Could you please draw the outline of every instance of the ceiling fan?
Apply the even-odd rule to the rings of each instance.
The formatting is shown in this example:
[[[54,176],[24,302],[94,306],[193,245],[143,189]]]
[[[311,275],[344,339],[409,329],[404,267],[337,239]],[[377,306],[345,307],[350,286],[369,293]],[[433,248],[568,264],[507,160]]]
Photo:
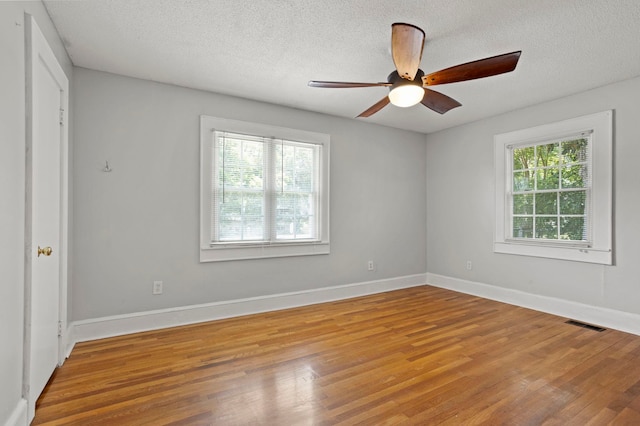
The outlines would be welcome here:
[[[327,88],[349,88],[382,86],[389,87],[390,93],[357,117],[369,117],[390,103],[400,107],[408,107],[420,103],[436,112],[443,114],[452,109],[461,106],[459,102],[446,95],[430,89],[426,86],[459,82],[492,76],[513,71],[518,63],[521,51],[516,51],[470,62],[448,68],[426,75],[419,67],[424,46],[425,34],[423,30],[416,26],[404,23],[393,23],[392,28],[391,51],[396,70],[389,74],[386,82],[368,83],[324,81],[309,81],[308,85],[312,87]]]

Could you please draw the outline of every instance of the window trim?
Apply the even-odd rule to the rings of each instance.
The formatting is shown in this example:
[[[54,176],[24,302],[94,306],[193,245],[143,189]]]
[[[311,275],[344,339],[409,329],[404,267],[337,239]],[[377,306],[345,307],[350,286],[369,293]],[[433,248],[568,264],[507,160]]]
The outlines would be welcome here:
[[[208,262],[279,257],[326,254],[330,253],[329,232],[329,179],[330,135],[326,134],[263,124],[201,115],[200,120],[200,240],[199,249],[201,262]],[[211,243],[211,219],[212,173],[213,165],[211,161],[214,134],[216,130],[234,133],[254,135],[321,145],[319,163],[319,188],[318,238],[313,240],[300,240],[245,242],[221,242]]]
[[[495,201],[494,252],[499,253],[558,259],[612,265],[612,213],[613,171],[612,167],[613,125],[613,111],[609,110],[558,122],[496,135],[494,137]],[[575,134],[591,131],[591,176],[592,180],[591,199],[591,220],[592,243],[589,247],[573,242],[514,239],[509,237],[510,233],[508,229],[510,215],[508,197],[511,180],[506,174],[511,169],[509,147],[560,139],[570,134]]]

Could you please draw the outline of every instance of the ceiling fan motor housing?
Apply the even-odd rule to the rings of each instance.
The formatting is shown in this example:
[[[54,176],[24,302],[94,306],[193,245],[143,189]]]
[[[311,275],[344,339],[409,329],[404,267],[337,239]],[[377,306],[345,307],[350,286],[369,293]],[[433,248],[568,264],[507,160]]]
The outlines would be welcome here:
[[[399,86],[410,84],[416,85],[422,87],[423,83],[422,82],[422,77],[424,76],[424,72],[420,69],[418,69],[415,76],[412,80],[408,80],[400,76],[396,70],[389,74],[387,81],[393,85],[389,87],[390,91]]]
[[[391,83],[390,90],[388,97],[391,103],[399,107],[409,107],[418,103],[423,99],[425,91],[422,85],[422,81],[421,77],[425,74],[420,70],[418,70],[413,80],[404,79],[397,71],[391,73],[388,78],[388,82]]]

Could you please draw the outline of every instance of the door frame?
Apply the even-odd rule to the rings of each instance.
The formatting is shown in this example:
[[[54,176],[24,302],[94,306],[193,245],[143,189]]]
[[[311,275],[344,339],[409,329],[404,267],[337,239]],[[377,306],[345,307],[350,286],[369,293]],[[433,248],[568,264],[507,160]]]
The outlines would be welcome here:
[[[59,329],[58,344],[58,366],[62,365],[67,355],[67,344],[68,340],[67,317],[69,232],[68,212],[69,204],[69,147],[68,138],[69,82],[67,77],[32,15],[25,13],[24,17],[25,37],[25,72],[26,100],[25,104],[26,134],[25,205],[25,279],[23,365],[23,396],[27,401],[29,422],[34,418],[37,395],[32,397],[29,387],[30,382],[31,332],[30,328],[32,308],[31,300],[32,280],[31,270],[36,252],[32,245],[33,173],[33,137],[34,121],[33,64],[40,60],[44,61],[52,75],[61,87],[60,136],[60,246],[57,251],[59,255],[59,312],[58,325]]]

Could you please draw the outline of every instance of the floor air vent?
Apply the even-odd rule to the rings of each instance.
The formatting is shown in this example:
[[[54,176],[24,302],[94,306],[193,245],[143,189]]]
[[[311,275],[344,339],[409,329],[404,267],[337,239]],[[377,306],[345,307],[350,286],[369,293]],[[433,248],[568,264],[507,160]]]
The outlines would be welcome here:
[[[584,323],[574,320],[569,320],[565,323],[569,324],[588,329],[593,330],[599,332],[605,331],[607,329],[596,326]]]

